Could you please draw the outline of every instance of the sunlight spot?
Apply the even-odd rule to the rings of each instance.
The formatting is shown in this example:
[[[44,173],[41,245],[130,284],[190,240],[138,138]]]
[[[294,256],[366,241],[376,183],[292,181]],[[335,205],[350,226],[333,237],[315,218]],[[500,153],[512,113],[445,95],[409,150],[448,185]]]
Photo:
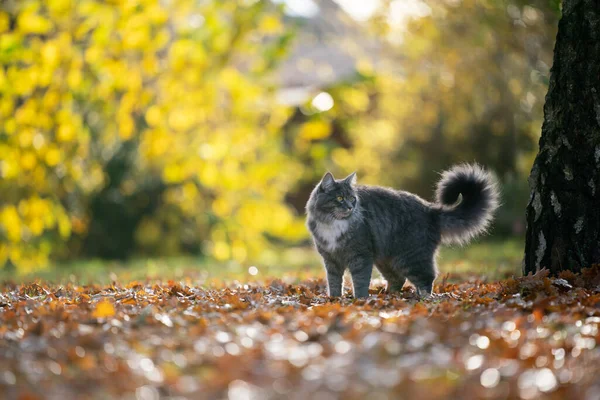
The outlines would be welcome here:
[[[143,386],[139,387],[136,390],[136,399],[139,400],[152,400],[159,399],[159,394],[156,388],[153,387],[148,385]]]
[[[335,0],[343,10],[347,13],[353,18],[358,21],[365,21],[369,19],[375,13],[377,9],[380,5],[380,1],[378,0],[365,1],[361,0]]]
[[[312,343],[307,346],[306,350],[310,357],[313,357],[311,358],[317,357],[321,355],[323,351],[323,347],[318,343]]]
[[[228,333],[223,331],[219,331],[215,336],[216,340],[221,343],[226,343],[231,341],[232,339],[231,335]]]
[[[537,374],[536,379],[536,384],[540,391],[544,392],[548,392],[553,390],[557,386],[557,382],[556,378],[550,369],[546,368],[540,370]]]
[[[229,384],[228,393],[228,399],[233,400],[246,400],[250,399],[259,398],[259,392],[258,388],[244,381],[240,380],[235,380]]]
[[[503,330],[508,331],[514,331],[516,327],[516,326],[515,322],[511,321],[507,321],[503,323],[502,328]]]
[[[225,351],[229,354],[235,356],[240,354],[240,349],[238,345],[232,342],[230,342],[225,345]]]
[[[248,273],[253,276],[254,276],[258,274],[258,272],[259,272],[257,267],[253,266],[251,266],[250,268],[249,266]]]
[[[299,330],[294,335],[295,338],[300,342],[304,342],[308,340],[309,338],[308,334],[306,332]]]
[[[218,346],[212,348],[212,355],[215,357],[221,357],[225,355],[225,351],[222,347]]]
[[[139,364],[141,369],[145,372],[148,372],[154,369],[154,364],[152,360],[148,358],[143,358],[140,362]]]
[[[311,105],[312,104],[318,111],[322,112],[330,110],[334,105],[334,101],[331,95],[326,92],[322,92],[313,98]]]
[[[311,95],[310,90],[304,87],[298,88],[282,88],[276,93],[276,97],[278,102],[284,105],[292,106],[296,106],[300,105],[308,100]]]
[[[75,352],[78,357],[83,358],[85,355],[86,354],[85,349],[80,346],[76,346],[75,348]]]
[[[173,327],[173,323],[170,317],[166,314],[156,314],[155,317],[156,320],[162,323],[166,326],[169,327]]]
[[[274,3],[285,4],[284,12],[288,15],[293,17],[310,18],[316,16],[319,11],[319,6],[312,0],[274,0]]]
[[[311,364],[302,370],[302,375],[303,379],[308,381],[312,381],[322,378],[320,377],[324,374],[323,367],[320,365],[315,365]]]
[[[351,348],[351,346],[349,342],[343,340],[338,342],[335,345],[335,351],[340,354],[345,354],[349,352]]]
[[[482,355],[474,355],[467,360],[466,365],[466,369],[469,370],[474,370],[480,368],[482,365],[484,360],[484,356]]]
[[[194,346],[194,349],[197,353],[202,354],[206,353],[208,347],[205,341],[201,339],[195,342],[193,348]]]
[[[3,374],[3,379],[5,383],[9,385],[13,385],[16,384],[16,376],[10,371],[5,371]]]
[[[500,374],[498,370],[494,368],[488,368],[481,374],[480,381],[481,385],[487,388],[491,388],[496,387],[500,380]]]
[[[305,366],[308,362],[309,361],[309,357],[307,353],[304,349],[297,347],[292,349],[289,353],[288,360],[290,363],[296,367],[300,368]]]
[[[393,25],[403,27],[412,18],[421,18],[431,14],[432,10],[426,3],[420,0],[395,0],[390,5],[389,23]]]
[[[477,339],[476,344],[478,348],[482,349],[486,349],[489,347],[490,341],[488,337],[486,336],[479,336]]]
[[[62,367],[57,362],[51,361],[49,364],[49,369],[53,374],[57,375],[61,375],[62,371]]]
[[[558,348],[560,349],[553,349],[552,352],[553,355],[556,360],[560,360],[564,359],[565,355],[565,350],[562,348]]]
[[[251,338],[247,337],[243,337],[240,341],[241,345],[246,348],[251,348],[253,345],[253,341]]]
[[[531,342],[527,342],[522,345],[519,351],[519,357],[523,360],[533,357],[537,352],[538,350],[537,345]]]

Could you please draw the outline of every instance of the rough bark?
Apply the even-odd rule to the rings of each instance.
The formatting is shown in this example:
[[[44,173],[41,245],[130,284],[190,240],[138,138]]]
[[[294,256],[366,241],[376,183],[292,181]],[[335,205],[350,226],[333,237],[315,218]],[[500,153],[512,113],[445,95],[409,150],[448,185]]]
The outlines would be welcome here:
[[[534,163],[529,180],[531,195],[526,213],[527,219],[526,245],[523,266],[523,273],[533,272],[545,267],[554,274],[567,269],[576,271],[600,262],[600,0],[564,0],[563,5],[563,15],[559,24],[549,88],[544,109],[544,119],[538,154]]]

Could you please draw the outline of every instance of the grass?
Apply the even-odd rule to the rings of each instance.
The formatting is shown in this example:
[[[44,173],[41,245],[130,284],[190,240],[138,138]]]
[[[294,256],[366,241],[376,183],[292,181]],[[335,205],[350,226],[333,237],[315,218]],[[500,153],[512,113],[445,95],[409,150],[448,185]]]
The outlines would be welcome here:
[[[263,280],[267,278],[284,278],[294,281],[324,276],[319,255],[311,248],[291,248],[276,254],[267,254],[263,263],[241,265],[233,262],[219,263],[210,259],[194,257],[178,257],[145,259],[139,258],[124,262],[93,260],[85,260],[52,265],[35,273],[21,274],[16,271],[0,270],[0,281],[25,282],[39,280],[55,283],[106,284],[115,281],[126,282],[134,280],[158,279],[165,280],[189,280],[199,285],[237,280],[241,282]],[[450,280],[463,280],[475,276],[491,280],[504,278],[513,275],[519,275],[524,241],[515,238],[502,241],[477,242],[465,247],[442,247],[438,261],[441,277],[449,273]]]
[[[521,274],[521,265],[524,248],[524,239],[518,238],[512,238],[504,241],[479,242],[463,247],[448,247],[442,248],[438,261],[440,272],[442,275],[448,273],[452,275],[460,275],[467,274],[480,276],[495,280],[505,278],[509,276]]]

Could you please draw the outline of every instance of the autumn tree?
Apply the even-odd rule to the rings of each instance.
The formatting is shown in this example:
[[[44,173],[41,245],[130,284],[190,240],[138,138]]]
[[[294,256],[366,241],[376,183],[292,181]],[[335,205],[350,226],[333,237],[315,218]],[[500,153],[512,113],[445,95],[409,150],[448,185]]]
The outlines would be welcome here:
[[[527,233],[523,272],[530,273],[546,267],[553,273],[568,269],[576,271],[600,262],[600,119],[600,3],[596,0],[565,0],[559,25],[549,88],[544,109],[544,120],[538,153],[531,171],[530,180],[531,195],[527,210]]]
[[[309,121],[291,133],[296,153],[304,155],[316,171],[306,170],[306,193],[325,168],[345,173],[357,170],[362,181],[399,187],[429,198],[440,171],[455,163],[474,160],[485,164],[500,176],[508,193],[494,228],[495,234],[502,228],[504,234],[524,230],[523,211],[528,199],[525,179],[535,156],[542,115],[543,97],[547,89],[558,12],[555,2],[546,0],[456,1],[418,1],[413,12],[401,1],[394,1],[388,8],[385,1],[368,22],[356,27],[345,25],[344,38],[333,38],[343,43],[351,39],[356,45],[345,45],[356,59],[356,75],[349,81],[343,81],[324,89],[334,98],[335,106],[325,112],[318,112],[309,101],[297,114]],[[379,40],[379,47],[368,46],[374,40]],[[362,37],[351,32],[363,28]],[[321,46],[329,44],[324,37]]]
[[[47,257],[70,253],[79,256],[124,257],[136,251],[151,254],[172,254],[191,247],[222,260],[231,259],[242,261],[261,253],[267,242],[266,236],[291,237],[306,234],[302,224],[283,203],[283,197],[302,167],[281,152],[280,128],[288,117],[288,110],[275,102],[275,88],[266,78],[284,55],[291,35],[281,22],[281,8],[263,0],[258,2],[176,0],[168,2],[156,0],[112,1],[88,0],[0,1],[0,266],[8,262],[25,269],[42,265]]]

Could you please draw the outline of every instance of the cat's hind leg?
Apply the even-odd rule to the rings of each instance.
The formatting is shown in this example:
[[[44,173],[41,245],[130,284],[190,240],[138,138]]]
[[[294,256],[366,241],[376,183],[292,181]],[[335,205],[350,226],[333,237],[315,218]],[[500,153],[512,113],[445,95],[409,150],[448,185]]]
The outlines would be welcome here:
[[[407,275],[407,277],[415,287],[419,296],[424,297],[432,295],[433,283],[437,275],[437,270],[434,257],[433,256],[420,260],[413,260],[410,265]]]
[[[387,293],[400,293],[406,281],[406,277],[400,273],[401,270],[399,266],[394,268],[392,262],[380,262],[376,264],[377,268],[380,272],[387,282]]]

